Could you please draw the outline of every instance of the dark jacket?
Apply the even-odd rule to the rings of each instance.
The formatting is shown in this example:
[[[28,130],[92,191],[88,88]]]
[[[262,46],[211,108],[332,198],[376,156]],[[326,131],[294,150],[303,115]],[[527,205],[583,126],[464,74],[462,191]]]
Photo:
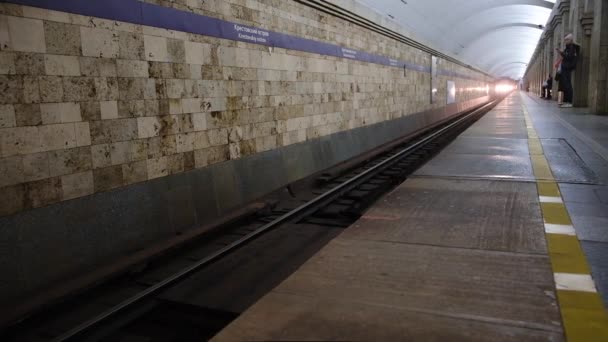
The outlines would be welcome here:
[[[562,71],[571,71],[576,69],[576,66],[580,52],[580,47],[573,43],[566,45],[564,50],[561,54],[563,58],[561,65]]]

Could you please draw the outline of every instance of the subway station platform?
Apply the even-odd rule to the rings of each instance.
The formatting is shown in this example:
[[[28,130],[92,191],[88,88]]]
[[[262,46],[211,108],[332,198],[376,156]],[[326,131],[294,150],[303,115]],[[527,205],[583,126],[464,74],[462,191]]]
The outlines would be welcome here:
[[[459,137],[447,148],[402,184],[375,204],[363,217],[332,241],[288,278],[215,336],[214,341],[258,340],[507,341],[608,341],[608,262],[608,118],[586,115],[580,110],[559,109],[555,102],[540,100],[525,93],[514,92]]]

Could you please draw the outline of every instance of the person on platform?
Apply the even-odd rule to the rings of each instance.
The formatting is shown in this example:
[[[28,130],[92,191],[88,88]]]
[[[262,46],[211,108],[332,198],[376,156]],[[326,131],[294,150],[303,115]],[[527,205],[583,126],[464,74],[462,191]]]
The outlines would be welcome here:
[[[565,47],[563,51],[556,47],[556,51],[562,56],[560,77],[559,81],[564,91],[564,95],[563,104],[559,107],[564,108],[572,108],[573,92],[571,76],[573,72],[576,68],[576,66],[580,52],[580,47],[574,43],[572,34],[569,34],[564,37]]]
[[[551,75],[549,75],[547,79],[544,83],[542,87],[542,92],[540,97],[543,98],[548,99],[548,100],[552,99],[552,93],[553,79]]]
[[[555,63],[554,64],[555,71],[555,75],[554,79],[557,84],[557,97],[558,105],[561,105],[563,102],[563,83],[559,82],[561,74],[561,66],[562,58],[559,54],[557,59]]]

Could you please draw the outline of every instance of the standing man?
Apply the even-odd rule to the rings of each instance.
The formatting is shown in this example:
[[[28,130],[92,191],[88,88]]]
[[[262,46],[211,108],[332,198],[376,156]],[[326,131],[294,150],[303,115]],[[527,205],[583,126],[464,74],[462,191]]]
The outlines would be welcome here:
[[[547,79],[543,84],[542,89],[542,93],[540,97],[541,98],[549,99],[549,101],[552,97],[552,88],[553,80],[551,75],[549,75]]]
[[[550,73],[546,81],[547,85],[545,93],[545,99],[551,100],[552,98],[553,79],[552,75]]]
[[[565,47],[563,51],[558,48],[555,49],[562,55],[560,82],[560,87],[563,83],[564,99],[563,104],[559,107],[566,108],[572,108],[573,91],[571,79],[572,70],[575,70],[580,51],[580,47],[574,43],[572,34],[569,34],[564,37]]]

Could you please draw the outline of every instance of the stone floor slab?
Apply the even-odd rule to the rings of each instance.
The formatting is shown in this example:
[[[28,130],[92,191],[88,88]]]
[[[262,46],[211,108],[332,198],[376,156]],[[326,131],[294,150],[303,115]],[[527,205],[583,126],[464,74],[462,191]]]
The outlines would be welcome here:
[[[342,234],[344,238],[365,239],[456,247],[546,254],[544,226],[539,206],[536,185],[531,183],[479,180],[462,180],[431,178],[413,178],[408,180],[368,211],[365,215]]]
[[[459,138],[443,150],[446,152],[458,154],[470,154],[493,155],[525,155],[529,154],[527,139],[494,138],[490,137],[459,137]]]
[[[511,326],[505,326],[491,322],[482,322],[475,320],[436,315],[423,312],[406,310],[392,306],[378,306],[365,303],[303,297],[295,294],[281,293],[271,293],[261,301],[259,309],[247,312],[236,320],[233,324],[216,336],[212,341],[391,341],[429,341],[480,342],[563,341],[562,333]],[[261,324],[257,322],[275,322],[275,324]]]
[[[497,179],[508,179],[531,180],[535,179],[533,173],[530,159],[528,155],[522,156],[496,155],[472,154],[455,154],[447,151],[441,153],[414,173],[415,175],[422,176],[434,176],[467,177]]]
[[[231,331],[255,326],[260,319],[274,311],[272,323],[247,332],[249,338],[260,339],[284,338],[285,329],[295,329],[288,323],[313,322],[308,329],[295,331],[289,338],[326,340],[345,339],[361,340],[361,325],[381,321],[397,330],[392,337],[404,336],[400,326],[383,320],[383,316],[400,315],[404,312],[414,312],[432,315],[421,333],[429,333],[432,320],[441,324],[438,334],[457,337],[467,333],[456,328],[455,322],[446,322],[446,318],[475,321],[475,326],[492,323],[503,327],[492,332],[482,329],[476,332],[485,335],[486,340],[501,340],[505,337],[500,330],[516,327],[520,329],[534,329],[547,340],[560,340],[561,322],[554,294],[553,277],[547,256],[406,244],[399,243],[355,240],[340,236],[329,244],[291,276],[229,326],[219,338],[231,336]],[[372,337],[381,336],[382,330],[370,326],[367,333]],[[294,295],[294,302],[281,304],[276,300]],[[387,308],[388,312],[381,316],[376,315],[377,308]],[[351,309],[357,306],[362,306],[357,312]],[[367,317],[377,317],[368,321]]]

